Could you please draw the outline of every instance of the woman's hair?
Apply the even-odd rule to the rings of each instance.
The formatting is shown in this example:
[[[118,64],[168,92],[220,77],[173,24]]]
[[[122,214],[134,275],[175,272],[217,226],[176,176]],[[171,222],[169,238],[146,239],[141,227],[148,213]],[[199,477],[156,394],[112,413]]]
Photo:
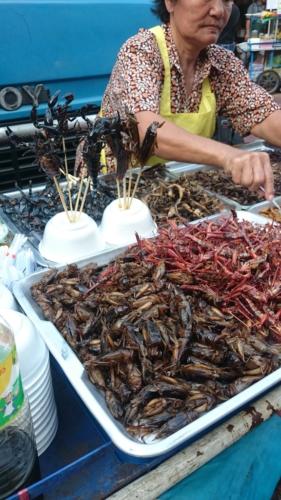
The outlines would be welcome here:
[[[160,19],[163,23],[167,23],[169,21],[170,17],[170,15],[167,9],[165,4],[165,0],[153,0],[154,4],[154,7],[151,9],[154,14],[158,17],[160,18]]]

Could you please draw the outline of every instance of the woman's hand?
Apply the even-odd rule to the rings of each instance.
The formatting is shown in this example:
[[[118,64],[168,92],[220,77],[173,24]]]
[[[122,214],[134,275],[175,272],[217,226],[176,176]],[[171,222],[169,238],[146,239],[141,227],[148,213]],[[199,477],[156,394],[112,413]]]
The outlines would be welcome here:
[[[258,190],[260,186],[264,187],[266,199],[271,200],[274,196],[274,180],[269,155],[264,152],[243,152],[235,150],[226,156],[223,166],[225,172],[231,174],[234,184],[239,184],[248,188],[251,190]]]
[[[268,153],[262,152],[255,152],[243,151],[231,146],[217,142],[217,141],[192,134],[177,126],[167,120],[162,128],[157,130],[157,144],[155,152],[158,156],[167,160],[205,164],[215,166],[221,168],[232,176],[233,182],[246,187],[252,190],[257,190],[260,186],[264,187],[266,199],[271,200],[274,195],[273,175]],[[146,130],[152,121],[164,121],[160,115],[148,111],[144,111],[136,114],[138,122],[140,136],[142,140]]]

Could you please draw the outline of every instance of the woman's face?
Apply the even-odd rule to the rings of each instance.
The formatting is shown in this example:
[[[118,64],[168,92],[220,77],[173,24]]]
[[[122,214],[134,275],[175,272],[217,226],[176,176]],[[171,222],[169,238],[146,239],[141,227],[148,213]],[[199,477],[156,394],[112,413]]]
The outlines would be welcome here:
[[[170,14],[170,21],[173,28],[181,38],[199,48],[203,48],[217,41],[221,31],[227,23],[231,13],[233,0],[165,0],[166,6]]]

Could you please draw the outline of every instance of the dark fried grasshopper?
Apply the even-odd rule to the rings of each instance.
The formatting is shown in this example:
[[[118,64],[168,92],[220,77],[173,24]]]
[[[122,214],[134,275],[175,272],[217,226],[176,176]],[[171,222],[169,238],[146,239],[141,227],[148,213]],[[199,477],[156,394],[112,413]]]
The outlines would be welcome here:
[[[55,270],[47,272],[39,283],[33,285],[32,294],[47,319],[53,322],[77,354],[84,366],[92,383],[102,392],[112,417],[121,422],[129,433],[141,439],[151,436],[161,439],[187,425],[222,402],[232,397],[281,366],[280,294],[281,290],[280,251],[281,236],[277,226],[270,225],[262,229],[245,222],[239,222],[234,214],[221,222],[213,221],[181,227],[174,225],[162,229],[156,239],[141,240],[113,262],[100,269],[93,265],[82,268],[72,265],[61,271]]]

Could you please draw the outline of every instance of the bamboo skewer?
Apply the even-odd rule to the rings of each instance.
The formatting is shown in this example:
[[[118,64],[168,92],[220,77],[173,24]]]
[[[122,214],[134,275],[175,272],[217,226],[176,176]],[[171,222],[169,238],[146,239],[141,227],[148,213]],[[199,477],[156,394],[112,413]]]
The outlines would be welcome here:
[[[127,208],[126,204],[127,206],[127,202],[126,185],[126,178],[124,175],[123,182],[123,209],[126,209]]]
[[[84,173],[83,177],[76,177],[71,174],[68,174],[68,178],[70,182],[70,186],[72,186],[72,182],[75,185],[77,185],[81,180],[86,186],[87,182],[87,178]]]
[[[53,179],[58,193],[60,197],[60,199],[66,214],[69,221],[70,222],[71,222],[65,200],[64,195],[58,182],[56,177],[54,175]]]
[[[86,199],[86,198],[90,184],[91,180],[90,176],[87,181],[86,187],[83,195],[82,202],[80,207],[78,221],[80,217],[83,210]]]
[[[116,179],[117,190],[118,196],[118,207],[121,208],[122,208],[121,201],[121,196],[120,183],[119,179]]]
[[[75,214],[74,218],[76,222],[77,219],[76,218],[76,213],[78,209],[79,203],[81,196],[83,184],[84,178],[84,174],[80,180],[79,190],[78,192],[76,201],[74,210]]]
[[[72,200],[70,187],[68,175],[69,175],[67,158],[66,153],[65,139],[63,136],[62,141],[64,156],[65,170],[67,182],[67,186],[69,202],[71,212],[73,212],[73,209]]]
[[[129,179],[128,196],[128,207],[129,209],[131,204],[130,201],[132,185],[132,166],[130,166],[129,175]]]
[[[135,185],[133,191],[131,198],[130,196],[129,208],[130,208],[134,197],[139,183],[142,172],[142,169],[140,169],[140,170],[137,177]]]

